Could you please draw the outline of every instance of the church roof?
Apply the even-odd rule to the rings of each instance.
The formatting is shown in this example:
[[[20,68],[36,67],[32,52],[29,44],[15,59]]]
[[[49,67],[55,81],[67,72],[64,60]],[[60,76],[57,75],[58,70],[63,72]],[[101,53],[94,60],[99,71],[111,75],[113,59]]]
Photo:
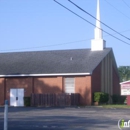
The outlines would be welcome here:
[[[23,52],[18,52],[4,53],[0,53],[0,74],[1,78],[3,74],[3,76],[23,75],[40,74],[47,74],[51,75],[56,74],[60,74],[62,75],[64,73],[68,74],[75,73],[73,74],[80,73],[86,73],[91,74],[93,71],[99,64],[104,58],[112,49],[110,48],[105,48],[104,50],[100,51],[92,51],[89,49],[84,49],[64,50],[59,50],[47,51],[43,51]]]

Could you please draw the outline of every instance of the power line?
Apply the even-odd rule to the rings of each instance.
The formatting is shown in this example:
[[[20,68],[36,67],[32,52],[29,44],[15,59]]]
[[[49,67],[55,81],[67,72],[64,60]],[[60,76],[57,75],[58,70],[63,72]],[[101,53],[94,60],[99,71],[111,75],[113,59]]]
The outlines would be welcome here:
[[[78,43],[86,41],[89,41],[93,38],[88,38],[90,39],[84,39],[76,41],[66,42],[65,43],[53,44],[44,46],[40,46],[27,48],[22,48],[12,49],[4,50],[0,50],[1,52],[8,51],[12,51],[25,50],[34,49],[38,48],[42,48],[54,46],[64,45],[69,44]],[[121,32],[124,33],[122,32],[126,32],[130,31],[130,29],[127,30]],[[111,35],[106,35],[103,37],[109,36]],[[113,33],[113,35],[114,35],[114,34]]]
[[[67,0],[79,9],[90,16],[98,21],[107,27],[121,36],[127,39],[128,40],[130,40],[130,38],[127,37],[118,32],[109,26],[102,22],[92,15],[80,7],[76,4],[70,0]]]
[[[130,29],[126,29],[128,30],[121,31],[120,33],[124,33],[130,31]],[[113,35],[117,34],[115,33],[113,34],[111,35]],[[110,35],[106,35],[104,36],[108,36]]]
[[[41,48],[53,46],[57,46],[62,45],[69,44],[82,42],[90,40],[91,39],[83,39],[85,40],[81,40],[69,42],[57,44],[53,44],[44,46],[33,47],[27,48],[11,49],[7,50],[0,50],[1,51],[15,51],[29,49]],[[96,26],[84,18],[74,12],[66,7],[55,0],[54,0],[55,2],[63,7],[69,11],[77,16],[90,24],[95,27],[96,27]],[[130,45],[130,44],[114,36],[114,34],[111,34],[105,31],[100,28],[99,29],[101,30],[107,34],[109,34],[104,36],[111,36],[120,41],[126,44]],[[108,26],[109,29],[109,26],[102,22],[98,20],[100,22],[106,26]],[[96,18],[87,12],[85,13],[87,13],[91,16],[96,19]],[[130,28],[129,30],[121,31],[124,32],[130,31]],[[86,11],[81,8],[84,12]],[[119,33],[117,31],[114,32]],[[68,0],[68,1],[72,2],[69,0]],[[120,34],[122,35],[121,32]],[[128,39],[130,40],[129,37]]]
[[[120,13],[126,17],[130,20],[130,17],[126,15],[114,6],[109,2],[106,0],[105,0],[106,2],[107,3]]]
[[[125,5],[129,8],[130,8],[130,6],[124,1],[126,0],[122,0]]]
[[[32,49],[41,48],[53,46],[57,46],[62,45],[76,43],[83,42],[91,39],[85,39],[83,40],[75,41],[62,43],[56,44],[54,44],[43,46],[34,47],[26,48],[13,49],[5,50],[0,50],[1,51],[12,51],[25,50]]]
[[[71,10],[60,3],[58,1],[54,0],[54,2],[55,2],[70,12],[77,16],[83,20],[87,22],[93,26],[96,27],[95,25],[87,20],[76,13]],[[107,34],[120,41],[126,44],[130,45],[130,43],[124,41],[119,38],[118,38],[115,36],[114,36],[106,31],[98,27],[96,28],[98,28]]]

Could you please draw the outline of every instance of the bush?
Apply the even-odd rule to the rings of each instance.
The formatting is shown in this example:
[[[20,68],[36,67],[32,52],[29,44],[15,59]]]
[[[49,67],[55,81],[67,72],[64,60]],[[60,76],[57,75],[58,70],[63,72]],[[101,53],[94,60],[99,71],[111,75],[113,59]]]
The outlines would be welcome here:
[[[125,100],[126,100],[126,96],[122,96],[117,94],[115,94],[111,96],[113,103],[114,104],[124,104]]]
[[[109,99],[109,94],[107,93],[102,93],[101,96],[101,103],[108,103]]]
[[[126,96],[121,96],[120,94],[119,102],[120,104],[124,104],[125,100],[126,100]]]
[[[30,106],[31,102],[31,98],[29,97],[24,97],[24,106]]]
[[[119,95],[114,94],[114,95],[111,96],[113,104],[114,103],[115,104],[119,103],[118,102]]]
[[[109,94],[101,92],[95,92],[93,95],[93,101],[96,102],[103,103],[107,103],[109,100]]]

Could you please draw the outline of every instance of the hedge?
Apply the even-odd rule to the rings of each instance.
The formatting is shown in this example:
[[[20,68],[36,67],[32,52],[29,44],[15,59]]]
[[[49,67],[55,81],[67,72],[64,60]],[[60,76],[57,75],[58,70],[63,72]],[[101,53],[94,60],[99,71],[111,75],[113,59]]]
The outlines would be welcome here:
[[[125,100],[126,100],[126,96],[122,96],[117,94],[115,94],[111,96],[113,103],[114,104],[124,104]]]

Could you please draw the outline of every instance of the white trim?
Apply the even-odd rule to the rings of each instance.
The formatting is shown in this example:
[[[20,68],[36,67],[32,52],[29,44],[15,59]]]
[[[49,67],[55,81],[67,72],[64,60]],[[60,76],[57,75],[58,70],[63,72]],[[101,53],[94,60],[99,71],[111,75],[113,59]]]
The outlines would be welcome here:
[[[86,75],[91,75],[91,73],[58,73],[56,74],[26,74],[12,75],[0,75],[0,77],[25,77],[25,76],[29,77],[34,76],[34,77],[41,76],[72,76],[79,75],[77,76]]]
[[[122,84],[130,82],[130,80],[126,81],[119,83]]]

